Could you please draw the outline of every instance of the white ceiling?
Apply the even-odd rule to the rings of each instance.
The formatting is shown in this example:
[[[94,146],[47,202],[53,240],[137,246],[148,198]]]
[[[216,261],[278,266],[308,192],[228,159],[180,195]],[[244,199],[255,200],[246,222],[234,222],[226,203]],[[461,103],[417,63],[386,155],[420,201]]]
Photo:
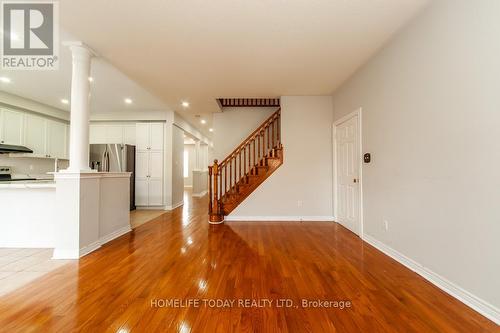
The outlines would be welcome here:
[[[261,97],[291,95],[315,95],[330,94],[361,65],[373,55],[397,30],[420,10],[430,0],[219,0],[215,1],[189,0],[178,1],[168,0],[61,0],[60,4],[61,40],[81,40],[98,52],[99,58],[93,60],[92,73],[93,78],[91,104],[92,111],[106,113],[128,110],[136,111],[173,109],[181,114],[204,134],[210,138],[211,113],[219,111],[215,97]],[[0,90],[26,97],[60,108],[70,109],[59,101],[70,96],[71,58],[67,47],[60,47],[60,71],[9,71],[0,75],[12,78],[11,84],[0,84]],[[124,105],[123,100],[127,96],[134,100],[133,105]],[[190,101],[190,107],[186,109],[181,106],[183,100]],[[208,122],[201,125],[197,113]]]
[[[94,80],[91,84],[91,113],[112,113],[124,111],[145,111],[168,110],[168,106],[161,100],[151,94],[103,59],[95,57],[92,61],[92,69],[91,76]],[[51,71],[0,71],[0,76],[11,78],[11,83],[0,83],[0,90],[37,101],[64,110],[69,111],[70,106],[61,103],[61,99],[70,99],[71,81],[71,54],[68,48],[60,45],[59,70]],[[61,30],[61,41],[74,40],[76,39],[72,36]],[[131,98],[134,102],[128,106],[124,102],[124,98]]]
[[[428,0],[222,0],[213,1],[193,0],[175,1],[171,0],[65,0],[60,2],[61,25],[90,45],[104,57],[176,110],[191,114],[204,114],[209,117],[210,113],[218,111],[215,97],[244,97],[330,94],[363,63],[399,28],[426,4]],[[188,111],[179,105],[183,99],[192,103]]]

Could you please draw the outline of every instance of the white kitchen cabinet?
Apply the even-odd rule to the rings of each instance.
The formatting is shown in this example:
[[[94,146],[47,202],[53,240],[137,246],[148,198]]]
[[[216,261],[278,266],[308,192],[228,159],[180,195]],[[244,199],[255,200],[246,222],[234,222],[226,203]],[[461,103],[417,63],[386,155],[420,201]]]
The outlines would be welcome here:
[[[48,157],[54,158],[58,158],[62,159],[66,157],[66,128],[65,124],[57,121],[47,120],[47,153]]]
[[[150,123],[137,123],[136,126],[136,149],[139,151],[144,151],[149,150],[150,142]]]
[[[136,179],[144,179],[148,178],[149,174],[149,164],[150,166],[149,158],[149,154],[148,152],[144,152],[136,151]]]
[[[47,119],[34,115],[26,114],[25,122],[24,139],[24,145],[29,148],[33,150],[33,154],[39,156],[45,156],[47,153],[47,142],[46,138],[47,134]]]
[[[162,179],[163,177],[163,152],[161,151],[153,151],[149,153],[149,174],[150,178],[157,179]]]
[[[135,124],[131,124],[133,125],[124,125],[123,128],[123,143],[126,144],[132,145],[136,145],[136,128]]]
[[[163,135],[164,123],[136,123],[136,146],[138,150],[163,151]]]
[[[148,186],[149,182],[148,180],[144,179],[145,180],[140,180],[136,179],[135,186],[135,202],[136,206],[148,206],[149,204],[148,200],[149,196]]]
[[[150,150],[155,151],[163,151],[164,140],[163,139],[163,134],[164,124],[162,123],[151,123],[150,126]]]
[[[151,206],[159,206],[163,204],[162,180],[154,180],[150,179],[148,183],[148,204]]]
[[[40,115],[28,112],[15,111],[4,109],[0,109],[0,142],[6,144],[21,145],[33,150],[33,154],[15,154],[14,157],[27,157],[68,159],[69,128],[68,124]]]
[[[107,125],[106,128],[106,138],[105,143],[110,144],[122,144],[123,142],[123,126],[119,125]]]
[[[0,112],[0,143],[14,145],[22,145],[24,140],[23,136],[24,130],[24,120],[25,116],[23,112],[2,109]]]
[[[136,154],[136,206],[158,206],[163,204],[163,152],[137,151]]]
[[[164,123],[136,123],[136,205],[141,206],[159,206],[163,205],[163,133]]]
[[[106,127],[105,125],[101,125],[91,124],[89,128],[89,143],[92,144],[102,144],[106,143]]]

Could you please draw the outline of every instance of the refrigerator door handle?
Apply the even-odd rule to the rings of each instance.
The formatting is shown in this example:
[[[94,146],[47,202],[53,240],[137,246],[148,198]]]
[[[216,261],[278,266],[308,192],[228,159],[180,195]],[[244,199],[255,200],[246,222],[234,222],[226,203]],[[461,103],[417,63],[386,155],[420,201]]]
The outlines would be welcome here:
[[[102,159],[101,159],[102,161],[101,170],[97,170],[100,171],[104,171],[106,167],[106,150],[104,150],[102,154]]]

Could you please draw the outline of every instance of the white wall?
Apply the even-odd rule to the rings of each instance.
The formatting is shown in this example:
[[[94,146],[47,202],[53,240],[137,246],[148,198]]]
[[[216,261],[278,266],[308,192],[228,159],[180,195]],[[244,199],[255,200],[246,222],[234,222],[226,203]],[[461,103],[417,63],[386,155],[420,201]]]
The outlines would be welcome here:
[[[500,174],[497,169],[500,164],[500,21],[500,0],[441,0],[433,2],[429,8],[341,88],[334,96],[334,115],[337,119],[359,107],[363,107],[363,151],[372,153],[372,163],[363,165],[364,232],[368,235],[385,244],[490,304],[498,310],[500,306]],[[383,219],[389,220],[389,230],[384,232]]]
[[[184,133],[181,129],[174,125],[172,128],[172,203],[173,207],[183,203],[184,182],[183,171],[183,163],[184,141]]]
[[[223,112],[213,114],[213,155],[208,165],[213,165],[213,159],[223,160],[229,154],[246,138],[278,109],[276,108],[224,108]]]
[[[0,166],[8,166],[12,167],[12,171],[14,176],[19,175],[29,175],[36,178],[48,177],[47,172],[53,172],[55,169],[55,163],[54,159],[30,158],[16,158],[8,157],[4,155],[0,154]],[[68,168],[68,161],[59,161],[58,164],[60,170]]]
[[[272,175],[237,208],[230,215],[228,219],[262,218],[267,219],[294,219],[329,220],[332,214],[332,96],[287,96],[281,98],[281,116],[282,140],[284,148],[284,164]]]
[[[193,170],[195,169],[196,159],[195,145],[193,144],[185,144],[184,146],[184,150],[188,152],[188,177],[184,179],[184,186],[187,187],[192,187],[193,185]]]
[[[55,108],[48,105],[44,104],[28,99],[15,95],[0,91],[0,104],[2,104],[9,107],[13,107],[25,111],[29,111],[42,114],[51,117],[68,121],[70,116],[70,113],[64,110]]]

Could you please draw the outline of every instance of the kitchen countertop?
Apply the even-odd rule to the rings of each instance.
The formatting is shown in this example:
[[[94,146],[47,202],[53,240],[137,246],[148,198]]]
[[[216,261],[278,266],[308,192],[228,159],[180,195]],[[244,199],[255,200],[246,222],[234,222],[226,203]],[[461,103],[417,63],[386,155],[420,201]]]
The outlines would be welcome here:
[[[6,181],[0,182],[0,189],[28,189],[51,188],[55,188],[56,184],[54,180],[49,180],[46,179],[42,180],[37,180],[15,181]]]

